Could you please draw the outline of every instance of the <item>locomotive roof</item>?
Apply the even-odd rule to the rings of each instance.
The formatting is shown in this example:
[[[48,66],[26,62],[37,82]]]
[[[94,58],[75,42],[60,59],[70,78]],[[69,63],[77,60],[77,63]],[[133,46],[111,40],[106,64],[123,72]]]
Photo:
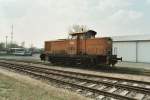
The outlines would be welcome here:
[[[49,40],[44,42],[56,42],[67,41],[69,39],[58,39],[56,40]],[[113,39],[110,37],[97,37],[92,39],[105,39],[103,38],[107,39],[105,38],[109,39]]]
[[[92,30],[87,30],[89,31],[82,32],[70,33],[68,34],[72,35],[83,34],[89,34],[89,33],[93,35],[96,35],[98,33]]]

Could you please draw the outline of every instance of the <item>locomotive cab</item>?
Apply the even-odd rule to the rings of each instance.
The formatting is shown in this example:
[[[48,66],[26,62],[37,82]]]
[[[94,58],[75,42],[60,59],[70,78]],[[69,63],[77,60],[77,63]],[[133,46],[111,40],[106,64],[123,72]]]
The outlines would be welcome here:
[[[71,36],[71,39],[91,39],[96,37],[94,36],[98,33],[92,30],[90,30],[86,32],[74,33],[72,33],[68,34]]]

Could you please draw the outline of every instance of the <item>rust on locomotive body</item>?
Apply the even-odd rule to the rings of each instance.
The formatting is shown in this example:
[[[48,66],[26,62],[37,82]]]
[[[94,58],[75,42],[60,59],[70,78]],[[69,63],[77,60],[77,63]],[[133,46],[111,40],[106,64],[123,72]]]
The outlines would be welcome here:
[[[55,63],[60,62],[66,64],[64,63],[71,64],[77,64],[75,63],[86,65],[97,65],[101,64],[110,65],[114,65],[116,64],[118,60],[122,60],[121,58],[117,58],[117,55],[113,55],[112,52],[112,39],[109,37],[107,37],[95,38],[96,32],[92,30],[88,30],[90,31],[79,33],[74,33],[70,34],[69,33],[70,37],[69,39],[65,39],[53,41],[46,41],[45,44],[45,48],[44,53],[45,53],[47,57],[50,62]]]

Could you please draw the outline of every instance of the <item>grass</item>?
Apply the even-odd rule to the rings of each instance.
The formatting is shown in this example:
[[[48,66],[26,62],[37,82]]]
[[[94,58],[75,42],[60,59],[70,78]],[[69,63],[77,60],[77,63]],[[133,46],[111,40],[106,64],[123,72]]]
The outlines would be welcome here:
[[[57,90],[52,89],[52,90],[47,89],[46,90],[44,86],[43,88],[35,85],[24,83],[15,79],[12,78],[8,76],[6,76],[2,74],[0,74],[0,100],[87,100],[79,97],[81,96],[71,95],[73,94],[68,94],[64,92],[61,92]]]

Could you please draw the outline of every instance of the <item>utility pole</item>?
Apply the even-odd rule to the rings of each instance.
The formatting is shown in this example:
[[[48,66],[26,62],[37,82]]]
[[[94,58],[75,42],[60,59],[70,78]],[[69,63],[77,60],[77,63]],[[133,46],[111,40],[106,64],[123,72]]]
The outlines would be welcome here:
[[[12,28],[11,35],[11,47],[12,49],[13,39],[13,23],[11,27]]]
[[[6,50],[7,48],[7,42],[8,36],[6,36]]]

